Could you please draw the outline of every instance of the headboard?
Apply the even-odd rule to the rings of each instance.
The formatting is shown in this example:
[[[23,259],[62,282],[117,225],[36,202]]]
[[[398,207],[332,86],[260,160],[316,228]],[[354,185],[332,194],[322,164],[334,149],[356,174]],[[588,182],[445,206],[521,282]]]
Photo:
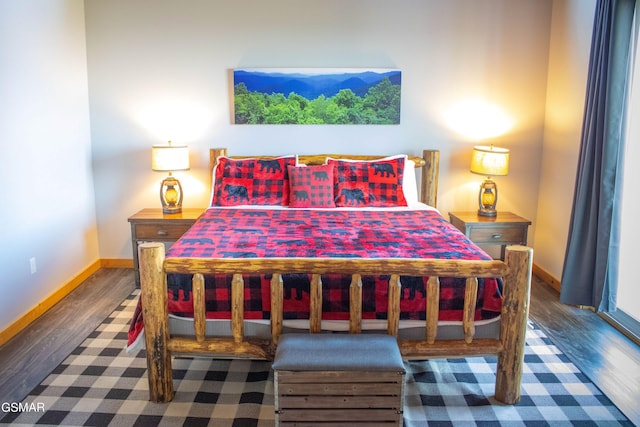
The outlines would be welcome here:
[[[422,202],[434,207],[436,207],[437,199],[439,158],[439,150],[423,150],[423,157],[415,156],[408,156],[408,159],[414,161],[416,169],[421,169],[422,173],[420,194]],[[315,154],[313,155],[298,155],[298,162],[302,164],[311,165],[321,165],[325,163],[327,156],[335,159],[358,160],[375,160],[387,157],[387,155],[355,155],[333,154]],[[211,178],[218,158],[222,156],[229,157],[234,159],[253,158],[269,159],[279,157],[277,156],[265,156],[261,155],[251,156],[228,156],[227,148],[211,148],[209,166]]]

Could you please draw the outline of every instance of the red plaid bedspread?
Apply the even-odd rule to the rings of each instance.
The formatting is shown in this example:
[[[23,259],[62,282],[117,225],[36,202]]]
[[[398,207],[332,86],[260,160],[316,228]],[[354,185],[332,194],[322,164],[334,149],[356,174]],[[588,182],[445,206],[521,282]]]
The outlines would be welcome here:
[[[491,259],[488,255],[469,240],[437,212],[429,210],[314,210],[288,209],[223,209],[211,208],[167,251],[167,257],[211,258],[332,257],[465,259]],[[347,320],[349,315],[349,291],[350,277],[335,275],[322,275],[323,319]],[[283,275],[284,287],[284,319],[308,319],[310,275],[301,274]],[[270,275],[245,276],[245,319],[270,319]],[[386,319],[389,275],[363,276],[363,319]],[[213,319],[230,319],[231,278],[227,276],[211,276],[205,278],[207,302],[207,317]],[[426,303],[425,287],[427,278],[402,276],[401,319],[424,320]],[[465,279],[441,278],[440,305],[439,320],[461,321],[462,317]],[[192,318],[191,276],[168,275],[169,313]],[[476,321],[499,316],[502,296],[500,279],[479,279]],[[132,323],[129,338],[131,344],[142,328],[141,311]]]

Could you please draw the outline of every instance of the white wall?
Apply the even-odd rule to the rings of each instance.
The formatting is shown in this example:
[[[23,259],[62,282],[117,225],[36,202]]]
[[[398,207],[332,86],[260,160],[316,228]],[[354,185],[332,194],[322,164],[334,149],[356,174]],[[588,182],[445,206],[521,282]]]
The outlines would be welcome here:
[[[535,239],[535,263],[557,279],[561,279],[569,226],[580,144],[590,47],[596,0],[554,0],[553,6],[549,60],[549,75],[546,93],[547,97],[543,155],[540,177],[540,189],[538,197],[537,224]]]
[[[79,0],[0,0],[0,175],[3,191],[1,214],[3,249],[0,259],[0,331],[98,259],[97,233],[92,172],[85,39],[84,4]],[[36,258],[37,273],[30,274],[30,257]]]
[[[131,258],[127,217],[144,207],[159,207],[158,186],[163,176],[150,170],[150,146],[170,139],[191,145],[192,170],[177,174],[185,188],[184,206],[206,206],[208,199],[207,164],[209,147],[227,146],[234,154],[340,152],[387,154],[401,152],[420,154],[423,148],[439,148],[442,156],[439,207],[442,211],[477,209],[477,188],[483,178],[468,172],[471,149],[478,139],[460,134],[450,126],[446,114],[460,101],[479,98],[499,106],[511,120],[504,134],[485,141],[512,149],[512,169],[508,177],[496,178],[500,189],[499,209],[512,210],[536,222],[538,183],[542,148],[551,8],[551,0],[450,0],[446,1],[326,0],[221,1],[195,0],[175,1],[113,0],[86,2],[87,42],[92,143],[101,258]],[[230,124],[231,85],[230,70],[239,67],[388,67],[402,69],[403,84],[401,125],[393,126],[245,126]]]

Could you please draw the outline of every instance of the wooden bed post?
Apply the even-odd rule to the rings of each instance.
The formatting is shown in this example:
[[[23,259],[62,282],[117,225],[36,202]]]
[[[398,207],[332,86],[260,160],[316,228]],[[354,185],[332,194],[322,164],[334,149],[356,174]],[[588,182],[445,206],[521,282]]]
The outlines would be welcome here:
[[[349,326],[350,333],[354,334],[361,333],[362,329],[362,282],[360,274],[353,274],[351,278],[350,291],[350,328]]]
[[[400,312],[401,288],[400,275],[396,274],[391,274],[388,286],[388,296],[387,331],[388,335],[397,337],[399,332]]]
[[[227,148],[213,148],[209,150],[210,157],[209,162],[209,169],[210,175],[209,184],[213,183],[213,178],[214,168],[217,163],[220,156],[227,156]]]
[[[529,304],[533,252],[531,248],[523,246],[509,246],[506,250],[505,260],[507,265],[507,272],[504,284],[504,296],[502,306],[500,340],[504,349],[498,354],[495,394],[497,400],[506,404],[516,404],[521,398],[521,385]]]
[[[435,342],[437,335],[439,312],[440,290],[440,281],[438,276],[430,276],[427,283],[427,288],[426,319],[426,339],[428,344],[432,344]]]
[[[150,400],[154,402],[170,402],[174,396],[171,357],[168,347],[169,330],[168,325],[167,293],[166,276],[163,269],[165,254],[164,243],[152,242],[139,245],[139,257],[141,288],[141,298],[145,332],[145,340],[147,355],[148,379]]]
[[[281,274],[276,273],[273,274],[270,286],[271,296],[271,310],[270,314],[271,320],[271,327],[272,343],[274,347],[278,344],[281,333],[282,335],[283,325],[283,282]]]
[[[421,201],[429,206],[436,207],[437,203],[437,189],[438,185],[439,163],[440,152],[437,150],[423,150],[423,157],[426,163],[422,170],[421,189]]]

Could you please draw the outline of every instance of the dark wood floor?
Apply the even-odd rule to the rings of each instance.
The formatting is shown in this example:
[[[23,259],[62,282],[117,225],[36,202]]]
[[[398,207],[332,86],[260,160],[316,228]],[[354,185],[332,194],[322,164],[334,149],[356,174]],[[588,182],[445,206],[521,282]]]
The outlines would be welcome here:
[[[558,348],[565,353],[578,368],[615,403],[618,408],[636,425],[640,425],[640,347],[592,311],[580,309],[559,303],[559,296],[556,290],[534,277],[532,288],[532,295],[530,307],[530,318],[544,330]]]
[[[133,270],[127,269],[101,269],[19,334],[0,348],[0,402],[11,402],[20,401],[78,346],[135,288]]]
[[[0,402],[20,401],[56,367],[76,347],[87,337],[134,288],[133,271],[128,269],[101,269],[67,297],[17,336],[0,348]],[[593,312],[559,304],[557,292],[534,277],[530,310],[530,316],[566,355],[636,424],[640,425],[640,348]]]

